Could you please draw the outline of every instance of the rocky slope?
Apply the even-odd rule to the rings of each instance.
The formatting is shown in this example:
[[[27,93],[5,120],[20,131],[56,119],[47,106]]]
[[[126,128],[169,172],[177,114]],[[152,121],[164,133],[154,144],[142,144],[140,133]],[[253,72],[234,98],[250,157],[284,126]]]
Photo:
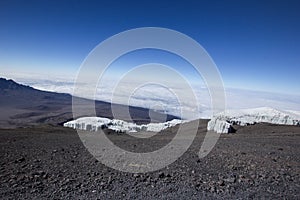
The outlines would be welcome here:
[[[31,87],[19,84],[11,80],[0,78],[0,128],[5,128],[26,127],[41,124],[50,124],[57,125],[73,119],[72,108],[72,96],[68,94],[49,92],[38,90]],[[133,122],[140,123],[148,123],[152,120],[159,122],[163,119],[169,120],[176,119],[174,116],[162,114],[152,111],[151,112],[151,120],[149,114],[149,109],[139,108],[140,107],[128,107]],[[111,103],[100,101],[95,101],[95,108],[97,116],[112,118],[113,117],[112,112]],[[78,98],[81,104],[80,107],[84,116],[91,116],[86,110],[86,105],[91,103],[91,100]],[[127,106],[116,104],[113,105],[116,110],[122,110],[127,109]],[[122,119],[123,120],[127,120],[125,115]]]

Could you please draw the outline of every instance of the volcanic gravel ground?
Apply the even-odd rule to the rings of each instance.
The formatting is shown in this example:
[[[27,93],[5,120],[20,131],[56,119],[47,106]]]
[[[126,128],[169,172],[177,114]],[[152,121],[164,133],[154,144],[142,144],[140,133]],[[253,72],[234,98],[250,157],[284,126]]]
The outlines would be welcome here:
[[[197,199],[201,198],[216,199],[251,199],[255,198],[280,199],[300,199],[300,150],[299,146],[300,138],[300,127],[290,126],[279,126],[267,124],[261,124],[245,127],[237,127],[237,132],[233,134],[225,134],[221,136],[216,146],[206,158],[198,159],[198,153],[205,133],[207,121],[201,119],[197,137],[188,151],[174,163],[158,171],[144,174],[134,174],[122,172],[106,167],[95,159],[84,147],[75,130],[56,126],[39,126],[27,128],[0,130],[0,199],[105,199],[109,198],[140,199],[155,199],[159,198],[168,199]],[[110,139],[120,146],[132,151],[143,152],[146,146],[156,147],[160,148],[169,141],[174,135],[176,128],[164,132],[160,136],[137,143],[135,138],[113,133],[109,134]]]

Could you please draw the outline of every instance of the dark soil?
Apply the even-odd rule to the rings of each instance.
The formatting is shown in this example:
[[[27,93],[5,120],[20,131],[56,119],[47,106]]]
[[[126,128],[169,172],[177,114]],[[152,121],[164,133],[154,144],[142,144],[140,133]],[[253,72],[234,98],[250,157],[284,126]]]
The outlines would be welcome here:
[[[206,126],[206,121],[201,121],[197,137],[188,151],[174,163],[163,169],[155,172],[143,174],[134,174],[117,171],[107,167],[96,160],[85,148],[74,129],[46,125],[28,128],[0,130],[0,199],[7,199],[121,199],[197,199],[201,198],[210,199],[300,199],[300,127],[290,126],[278,126],[266,124],[258,124],[246,127],[237,127],[237,133],[222,135],[212,152],[205,158],[199,159],[198,154]],[[160,136],[145,140],[145,144],[141,140],[137,143],[134,138],[112,133],[108,137],[116,143],[132,151],[143,152],[146,145],[160,148],[173,137],[175,129],[166,132]]]

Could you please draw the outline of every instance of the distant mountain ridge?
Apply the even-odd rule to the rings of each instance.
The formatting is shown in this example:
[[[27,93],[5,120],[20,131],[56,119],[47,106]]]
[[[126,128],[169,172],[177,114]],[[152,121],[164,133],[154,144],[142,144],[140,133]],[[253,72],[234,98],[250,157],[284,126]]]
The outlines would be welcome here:
[[[0,128],[8,128],[21,127],[35,125],[44,123],[57,125],[73,119],[72,108],[72,96],[69,94],[44,91],[35,89],[29,86],[23,85],[11,80],[0,78]],[[129,106],[129,111],[134,122],[139,123],[150,123],[151,120],[157,120],[157,122],[162,122],[161,119],[169,120],[178,118],[174,116],[157,113],[153,111],[151,115],[152,119],[149,118],[149,109]],[[95,101],[95,107],[97,115],[102,117],[113,118],[111,110],[111,103],[100,101]],[[84,103],[90,103],[92,100],[78,98],[83,102],[82,109],[84,112]],[[118,109],[124,109],[125,105],[113,104]],[[89,116],[88,113],[82,116]],[[121,120],[129,120],[125,118]]]
[[[9,80],[3,79],[5,78],[0,78],[0,88],[1,90],[5,90],[14,89],[12,90],[21,89],[33,89],[32,87],[23,85],[22,84],[18,84],[14,81],[10,79]]]

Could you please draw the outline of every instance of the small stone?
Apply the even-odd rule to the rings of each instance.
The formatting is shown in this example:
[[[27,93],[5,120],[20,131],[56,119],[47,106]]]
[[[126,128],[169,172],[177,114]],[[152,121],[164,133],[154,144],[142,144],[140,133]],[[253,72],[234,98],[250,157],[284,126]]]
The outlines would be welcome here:
[[[197,182],[194,186],[198,188],[199,187],[201,186],[201,183],[199,182]]]
[[[243,175],[239,175],[240,180],[241,179],[244,179],[246,177]]]
[[[225,184],[226,183],[222,180],[217,183],[221,186],[224,186]]]
[[[216,187],[212,186],[210,189],[210,192],[216,192]]]
[[[225,182],[233,183],[237,180],[233,177],[228,178],[224,179]]]
[[[23,157],[20,158],[15,161],[16,162],[20,163],[25,161],[25,158]]]
[[[77,188],[81,187],[82,184],[80,183],[78,183],[74,186]]]
[[[232,170],[236,169],[235,168],[235,166],[233,165],[229,165],[228,168]]]
[[[158,174],[160,175],[158,177],[160,178],[164,178],[165,176],[166,175],[162,172]]]
[[[137,178],[141,176],[138,174],[133,174],[133,177]]]
[[[107,183],[110,184],[112,183],[112,176],[109,176],[108,179]]]
[[[100,184],[100,186],[104,186],[105,184],[105,182],[101,181]]]

